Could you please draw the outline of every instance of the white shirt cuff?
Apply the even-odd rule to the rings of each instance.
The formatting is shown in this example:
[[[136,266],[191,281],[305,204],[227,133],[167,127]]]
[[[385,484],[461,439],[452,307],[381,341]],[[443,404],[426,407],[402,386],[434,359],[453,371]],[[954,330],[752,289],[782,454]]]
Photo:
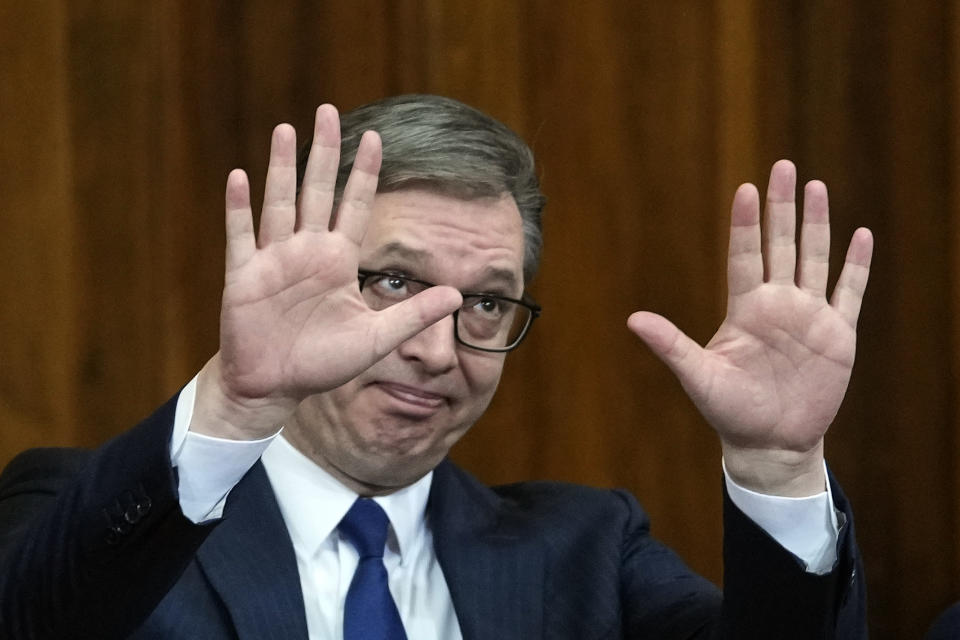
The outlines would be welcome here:
[[[730,477],[724,465],[724,476],[729,497],[738,508],[786,549],[804,562],[808,572],[820,575],[829,573],[836,561],[836,548],[839,535],[838,520],[829,483],[822,493],[804,497],[785,497],[762,494],[737,485]],[[826,476],[826,463],[824,469]]]
[[[260,440],[240,441],[213,437],[189,431],[196,395],[197,378],[195,376],[183,389],[178,398],[170,446],[171,464],[178,469],[179,502],[184,515],[195,523],[221,517],[228,493],[257,461],[279,433]]]

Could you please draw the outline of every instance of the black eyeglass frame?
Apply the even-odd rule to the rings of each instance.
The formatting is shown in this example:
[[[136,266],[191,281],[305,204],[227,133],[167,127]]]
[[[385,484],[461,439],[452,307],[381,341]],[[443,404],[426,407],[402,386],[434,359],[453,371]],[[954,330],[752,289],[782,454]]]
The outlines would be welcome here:
[[[530,315],[519,336],[513,343],[504,347],[482,347],[464,341],[459,334],[459,308],[453,312],[454,322],[454,336],[457,342],[468,348],[486,352],[503,353],[511,351],[517,347],[528,334],[535,319],[540,316],[543,309],[524,292],[523,299],[516,299],[496,294],[481,292],[461,292],[462,298],[489,298],[508,302],[522,306],[530,311]],[[397,278],[421,285],[427,288],[438,286],[433,283],[408,276],[402,273],[377,271],[358,269],[359,288],[362,291],[368,279],[373,277]]]

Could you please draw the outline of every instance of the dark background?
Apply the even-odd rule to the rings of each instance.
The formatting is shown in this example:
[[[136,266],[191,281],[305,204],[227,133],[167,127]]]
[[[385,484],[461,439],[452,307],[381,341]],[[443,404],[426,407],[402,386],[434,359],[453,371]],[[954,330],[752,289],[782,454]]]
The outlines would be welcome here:
[[[711,579],[720,580],[720,454],[716,439],[666,369],[624,328],[627,314],[640,308],[663,312],[702,344],[723,318],[727,215],[733,190],[743,180],[765,186],[771,162],[787,156],[797,163],[801,180],[821,178],[831,189],[834,279],[852,230],[868,225],[877,236],[874,268],[861,318],[858,358],[850,391],[827,441],[827,459],[853,501],[868,574],[872,633],[878,640],[919,637],[938,610],[960,595],[957,337],[960,330],[958,196],[960,13],[955,3],[926,0],[586,2],[473,0],[172,2],[0,1],[0,266],[4,275],[0,322],[0,465],[28,445],[95,445],[130,426],[184,384],[215,350],[223,255],[222,202],[226,174],[237,165],[250,171],[254,194],[262,192],[270,129],[287,120],[308,136],[314,107],[328,100],[344,110],[390,93],[431,92],[455,96],[502,119],[527,138],[538,155],[548,204],[544,262],[532,291],[546,310],[529,341],[512,356],[491,410],[455,450],[456,459],[490,482],[546,478],[630,488],[651,512],[655,532]]]

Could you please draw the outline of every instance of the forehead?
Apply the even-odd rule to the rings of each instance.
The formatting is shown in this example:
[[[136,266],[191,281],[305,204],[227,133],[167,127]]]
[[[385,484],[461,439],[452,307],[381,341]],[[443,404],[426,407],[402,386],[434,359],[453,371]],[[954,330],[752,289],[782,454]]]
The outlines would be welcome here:
[[[361,247],[361,266],[367,268],[416,270],[412,275],[464,289],[478,288],[494,279],[522,291],[523,243],[522,221],[515,201],[507,194],[502,197],[466,200],[418,189],[383,193],[376,195],[369,225]]]

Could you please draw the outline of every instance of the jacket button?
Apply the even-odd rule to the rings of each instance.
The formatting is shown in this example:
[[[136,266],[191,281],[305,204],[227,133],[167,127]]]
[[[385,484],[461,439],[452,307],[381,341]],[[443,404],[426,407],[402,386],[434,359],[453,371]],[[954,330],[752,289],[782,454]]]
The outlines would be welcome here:
[[[132,525],[138,523],[142,516],[138,505],[132,505],[127,508],[123,515],[124,520],[128,523]]]

